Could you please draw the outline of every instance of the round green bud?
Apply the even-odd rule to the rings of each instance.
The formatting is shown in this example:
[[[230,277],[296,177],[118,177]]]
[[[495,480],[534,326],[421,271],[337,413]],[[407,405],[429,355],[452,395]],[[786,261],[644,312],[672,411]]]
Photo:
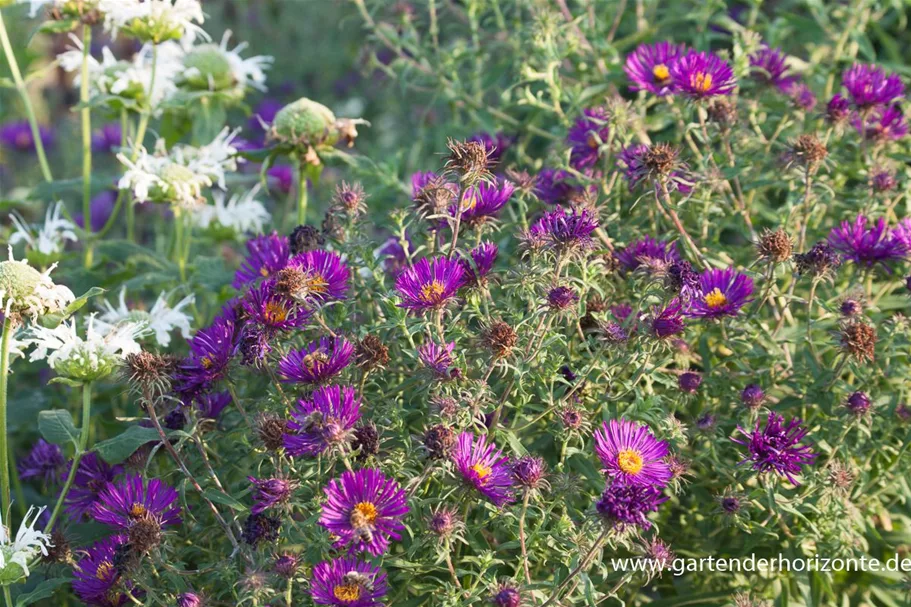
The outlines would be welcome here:
[[[34,294],[38,287],[43,281],[43,275],[37,270],[25,262],[9,260],[0,262],[0,292],[4,293],[3,297],[4,303],[8,300],[12,301],[11,310],[25,308],[27,299]]]
[[[320,144],[333,145],[338,139],[339,135],[336,125],[336,117],[330,109],[323,105],[307,98],[302,98],[281,109],[276,115],[272,125],[272,137],[282,142],[304,146]]]
[[[204,44],[195,48],[184,57],[184,64],[190,74],[185,77],[185,83],[194,90],[223,90],[235,86],[236,82],[229,60],[219,46],[214,44]]]

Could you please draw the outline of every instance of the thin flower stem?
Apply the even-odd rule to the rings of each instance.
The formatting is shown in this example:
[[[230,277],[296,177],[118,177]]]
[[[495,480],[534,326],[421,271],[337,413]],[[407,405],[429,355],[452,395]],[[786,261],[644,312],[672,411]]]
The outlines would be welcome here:
[[[93,252],[91,233],[91,184],[92,162],[91,115],[91,110],[88,104],[90,91],[89,68],[89,60],[91,56],[91,48],[92,33],[90,25],[83,25],[83,51],[80,90],[82,145],[83,161],[82,165],[83,195],[83,225],[86,235],[84,250],[84,267],[88,269],[92,266]]]
[[[292,607],[293,585],[293,578],[289,577],[287,581],[285,592],[285,600],[288,607]]]
[[[807,228],[811,210],[812,182],[812,176],[809,166],[805,167],[804,176],[804,182],[805,188],[802,209],[802,215],[799,236],[797,251],[803,251],[806,240]]]
[[[531,492],[527,490],[524,493],[522,507],[519,519],[519,536],[522,558],[522,566],[524,573],[526,583],[531,584],[531,580],[529,568],[529,563],[526,544],[525,523],[528,506]]]
[[[546,607],[556,601],[562,592],[569,583],[590,564],[598,549],[602,546],[605,539],[610,530],[606,526],[593,544],[591,548],[585,556],[563,581],[550,597],[539,607]]]
[[[298,172],[298,184],[297,225],[306,225],[306,219],[308,203],[308,196],[307,177],[306,172],[308,164],[305,158],[301,157],[299,161]]]
[[[8,585],[4,585],[3,588],[4,597],[7,607],[12,607],[13,605],[10,588]]]
[[[17,90],[22,100],[30,127],[39,163],[44,180],[49,183],[54,180],[48,163],[34,109],[25,83],[23,79],[9,39],[7,30],[1,11],[0,13],[0,41],[10,69]]]
[[[444,550],[447,567],[454,582],[459,589],[461,589],[462,585],[458,577],[452,561],[451,554],[451,549],[450,542],[447,538],[446,543]]]
[[[13,330],[11,316],[5,315],[3,322],[3,331],[0,340],[0,442],[0,488],[0,516],[8,516],[11,501],[10,490],[10,465],[7,420],[8,386],[10,343]]]
[[[691,236],[688,234],[675,210],[666,184],[663,180],[659,180],[658,183],[664,205],[661,204],[661,200],[659,200],[659,208],[662,208],[670,218],[681,237],[697,258],[704,269],[707,269],[709,266],[707,261]]]

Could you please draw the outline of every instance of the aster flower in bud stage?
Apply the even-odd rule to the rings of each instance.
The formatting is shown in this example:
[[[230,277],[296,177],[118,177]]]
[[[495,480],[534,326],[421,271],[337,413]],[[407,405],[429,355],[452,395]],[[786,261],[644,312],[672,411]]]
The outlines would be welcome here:
[[[66,460],[60,447],[49,443],[40,437],[36,442],[27,456],[19,461],[17,466],[20,479],[24,480],[35,479],[39,481],[46,487],[52,487],[58,484],[61,474],[66,467]]]
[[[771,48],[764,44],[759,50],[749,56],[749,60],[752,78],[757,81],[768,86],[773,86],[784,92],[788,91],[799,79],[791,73],[787,62],[787,56],[778,48]]]
[[[872,402],[869,396],[864,391],[855,391],[845,400],[844,405],[847,411],[853,416],[859,418],[866,416],[870,413],[872,406]]]
[[[136,340],[146,331],[143,323],[123,323],[106,332],[102,332],[96,329],[94,317],[90,316],[87,323],[84,339],[78,335],[76,319],[65,321],[52,329],[36,325],[31,327],[25,343],[35,347],[30,356],[30,361],[47,360],[48,365],[63,377],[76,382],[88,382],[97,380],[110,374],[120,363],[126,355],[138,353],[141,349]]]
[[[854,64],[842,74],[842,85],[846,90],[855,109],[863,112],[877,106],[889,104],[903,96],[904,92],[904,86],[899,76],[894,73],[887,74],[884,69],[874,64]]]
[[[48,207],[45,217],[44,224],[36,229],[26,223],[24,219],[16,212],[9,214],[15,230],[9,237],[9,245],[15,245],[25,243],[29,258],[43,265],[57,259],[63,251],[67,242],[74,242],[78,240],[75,232],[76,226],[68,220],[62,217],[63,206],[60,201]]]
[[[827,104],[825,115],[826,120],[830,125],[837,126],[842,125],[847,122],[851,115],[850,101],[846,98],[839,94],[835,94]]]
[[[426,520],[426,526],[429,531],[438,538],[441,544],[444,544],[452,538],[459,538],[465,526],[459,515],[455,510],[443,505],[438,505]]]
[[[572,288],[564,286],[558,286],[549,290],[546,297],[549,310],[557,312],[564,311],[575,305],[580,300],[579,296]]]
[[[168,304],[168,298],[165,293],[161,293],[152,308],[147,311],[140,308],[130,310],[126,303],[126,288],[120,291],[118,306],[116,308],[106,300],[101,301],[102,312],[95,321],[99,329],[104,332],[109,332],[124,323],[143,323],[146,329],[154,333],[157,344],[163,347],[170,346],[171,332],[175,329],[179,329],[183,338],[189,338],[191,317],[182,311],[195,302],[195,295],[186,296],[173,307]]]
[[[203,607],[204,605],[203,598],[195,592],[186,592],[177,596],[176,601],[176,607]]]
[[[30,266],[27,261],[16,261],[9,246],[9,259],[0,263],[0,311],[18,325],[24,317],[35,320],[42,316],[59,313],[75,300],[75,296],[67,287],[55,284],[50,277],[50,273],[55,269],[56,263],[42,273]]]
[[[900,140],[907,135],[909,128],[904,114],[900,106],[896,105],[875,108],[863,116],[854,116],[853,125],[859,134],[865,139],[874,143],[881,144]]]
[[[99,541],[86,550],[83,557],[76,563],[74,570],[73,591],[84,603],[96,607],[120,607],[130,602],[128,595],[138,598],[144,594],[141,588],[135,586],[132,580],[125,577],[117,565],[122,551],[128,548],[129,540],[126,534],[116,534]]]
[[[730,439],[734,442],[747,447],[749,453],[739,464],[750,462],[753,469],[761,473],[772,471],[778,475],[787,479],[794,485],[799,485],[795,475],[800,474],[803,465],[812,463],[816,456],[809,445],[800,444],[809,432],[802,425],[802,420],[794,418],[786,423],[784,417],[777,413],[770,412],[764,428],[758,419],[755,426],[751,431],[738,427],[741,437]]]
[[[181,522],[177,491],[158,479],[143,480],[140,475],[128,475],[123,480],[107,484],[99,493],[97,502],[92,506],[91,515],[96,521],[118,529],[129,530],[135,525],[143,521],[152,520],[161,528],[176,525]]]
[[[505,581],[498,584],[494,591],[490,597],[489,602],[495,607],[520,607],[523,598],[517,586],[509,581]]]
[[[246,244],[248,255],[237,271],[232,285],[235,289],[239,289],[262,278],[271,277],[286,266],[290,257],[289,239],[274,232],[269,235],[259,236],[250,240]]]
[[[451,456],[458,472],[466,484],[472,487],[496,505],[501,506],[513,501],[512,482],[508,458],[492,443],[488,443],[487,435],[475,436],[469,432],[463,432],[459,436]]]
[[[432,309],[441,309],[450,303],[455,297],[457,292],[465,283],[465,268],[459,260],[439,256],[431,259],[424,258],[401,272],[397,278],[395,286],[402,300],[398,305],[416,314]]]
[[[516,188],[510,181],[499,179],[490,182],[482,181],[476,185],[465,189],[461,198],[461,222],[469,226],[477,226],[497,216],[498,212],[508,203]],[[448,210],[450,216],[455,217],[459,214],[459,209],[454,203]]]
[[[311,596],[315,604],[339,607],[383,607],[382,599],[387,591],[386,574],[378,567],[353,557],[344,557],[331,561],[325,561],[318,564],[313,568],[310,590]]]
[[[479,286],[485,284],[487,276],[491,271],[499,253],[499,249],[497,245],[491,242],[486,241],[481,243],[470,251],[469,255],[470,259],[464,259],[463,263],[465,270],[466,282],[466,286]]]
[[[667,443],[656,439],[648,427],[625,419],[607,421],[595,433],[595,451],[604,466],[603,472],[609,477],[633,484],[663,487],[671,479],[671,473],[665,461],[668,451]]]
[[[234,193],[228,200],[224,192],[216,191],[212,193],[214,204],[206,204],[191,208],[192,221],[198,228],[205,229],[220,227],[236,234],[255,233],[260,233],[266,224],[271,221],[271,215],[257,198],[261,186],[257,185],[251,190],[239,195]]]
[[[864,268],[873,268],[879,265],[891,274],[891,265],[907,259],[911,250],[906,242],[902,239],[901,232],[896,233],[888,229],[884,218],[879,218],[874,225],[865,215],[858,215],[853,222],[845,221],[831,231],[828,238],[829,244],[847,259]]]
[[[690,372],[686,372],[678,375],[678,386],[683,393],[690,394],[695,394],[698,390],[702,383],[702,376],[696,373]]]
[[[765,400],[765,394],[762,388],[756,384],[749,384],[741,391],[741,401],[748,409],[756,409],[760,407]]]
[[[105,28],[114,33],[121,32],[145,42],[152,42],[156,44],[169,40],[179,40],[183,39],[191,41],[198,36],[204,39],[209,37],[199,25],[204,22],[204,16],[200,0],[98,0],[98,7],[105,17]]]
[[[670,264],[681,261],[674,242],[656,240],[650,236],[645,236],[644,238],[630,242],[625,248],[616,251],[614,255],[621,268],[628,272],[641,269],[651,274],[663,274],[665,270]]]
[[[524,455],[510,464],[513,479],[516,485],[527,490],[547,489],[549,486],[546,476],[547,466],[542,458],[529,455]]]
[[[785,91],[795,107],[805,112],[812,112],[815,108],[818,102],[816,95],[808,85],[801,82],[797,82],[790,85]]]
[[[72,485],[66,497],[65,508],[76,520],[91,513],[100,493],[107,485],[115,480],[123,471],[123,467],[119,465],[110,465],[95,453],[91,451],[82,457],[76,470]],[[72,470],[71,463],[61,480],[65,482]]]
[[[690,299],[686,314],[693,317],[708,319],[716,319],[726,316],[736,316],[739,310],[752,300],[753,287],[753,280],[744,274],[737,273],[733,267],[725,269],[707,269],[700,277],[700,294]]]
[[[430,371],[433,375],[439,379],[446,380],[453,379],[457,372],[453,367],[454,363],[453,353],[455,346],[455,342],[451,342],[447,344],[438,344],[433,341],[428,341],[418,348],[418,358],[423,367]]]
[[[283,269],[277,273],[276,290],[301,303],[323,303],[346,298],[351,274],[350,269],[337,253],[319,249],[302,252],[291,258]]]
[[[574,168],[581,171],[596,165],[601,156],[601,147],[607,144],[610,135],[609,122],[610,116],[606,108],[597,107],[583,110],[582,115],[577,119],[569,130],[567,136],[567,143],[570,148],[570,165]]]
[[[345,471],[340,478],[330,481],[325,491],[327,499],[323,506],[319,523],[336,537],[335,544],[336,548],[346,548],[352,553],[365,551],[372,556],[379,556],[387,551],[390,539],[400,540],[399,532],[405,528],[401,520],[409,512],[406,495],[397,482],[387,477],[380,471],[371,469],[362,469],[355,472]]]
[[[540,239],[544,246],[552,249],[558,253],[569,253],[585,251],[593,246],[592,234],[599,226],[598,220],[590,210],[573,208],[568,213],[562,206],[544,214],[527,232],[526,240]]]
[[[292,350],[279,361],[278,371],[281,379],[285,382],[312,384],[324,383],[340,373],[351,361],[354,351],[352,344],[342,337],[331,339],[324,337],[299,350]]]
[[[283,444],[287,453],[293,457],[314,457],[334,447],[344,445],[350,438],[351,433],[361,416],[360,411],[361,402],[353,387],[332,385],[317,388],[308,399],[300,399],[292,411],[283,438]]]
[[[644,44],[638,46],[634,52],[627,56],[624,69],[630,82],[630,91],[647,91],[660,96],[665,96],[673,91],[673,81],[671,73],[671,65],[686,52],[685,46],[663,41],[652,45]]]
[[[728,63],[713,53],[690,50],[685,54],[681,56],[669,66],[670,76],[673,82],[673,92],[695,100],[700,100],[722,95],[730,95],[736,86],[737,82],[732,69]]]
[[[297,481],[281,478],[258,479],[252,476],[247,478],[253,487],[253,498],[254,504],[251,510],[251,514],[259,514],[271,509],[284,507],[289,501],[298,485]]]
[[[662,495],[661,488],[648,484],[643,485],[628,483],[619,478],[610,481],[595,506],[596,512],[608,525],[622,529],[629,527],[637,527],[647,531],[651,526],[651,522],[647,518],[650,513],[658,511],[660,505],[669,499]]]

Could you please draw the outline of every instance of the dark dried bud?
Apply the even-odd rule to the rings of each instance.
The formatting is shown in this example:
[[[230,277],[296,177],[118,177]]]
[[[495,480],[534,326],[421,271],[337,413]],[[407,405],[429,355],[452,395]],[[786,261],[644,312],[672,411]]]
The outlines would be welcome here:
[[[443,459],[448,457],[456,442],[456,434],[451,427],[439,424],[426,429],[423,439],[423,445],[431,459]]]
[[[491,165],[489,152],[481,142],[475,141],[459,141],[450,139],[447,144],[450,153],[445,166],[446,170],[460,174],[459,181],[471,185],[491,176],[489,169]]]
[[[645,166],[653,177],[670,175],[673,171],[679,167],[678,161],[679,151],[672,145],[665,143],[660,143],[650,146],[645,154],[643,159]]]
[[[63,532],[57,528],[50,532],[51,541],[47,548],[47,554],[41,556],[41,561],[46,564],[67,564],[73,562],[73,555],[69,541]]]
[[[773,231],[766,230],[761,236],[757,245],[757,251],[760,258],[773,263],[781,263],[790,259],[793,251],[793,242],[790,237],[783,229],[780,228]]]
[[[297,255],[301,253],[317,249],[324,245],[325,240],[322,234],[317,228],[307,225],[298,225],[291,233],[289,238],[290,242],[290,250],[292,255]]]
[[[840,312],[844,317],[848,318],[860,315],[863,311],[864,307],[862,302],[859,299],[851,298],[850,297],[843,300],[839,308]]]
[[[115,571],[120,575],[126,575],[136,570],[139,564],[142,554],[141,552],[137,551],[131,543],[126,542],[116,547],[112,562]]]
[[[841,329],[840,341],[841,349],[858,362],[871,361],[874,359],[877,336],[875,328],[871,325],[860,319],[856,319],[844,324]]]
[[[376,335],[368,334],[356,344],[355,350],[357,365],[366,371],[384,367],[389,361],[389,349]]]
[[[814,134],[805,134],[800,136],[792,142],[789,148],[785,153],[784,158],[785,164],[789,166],[798,166],[802,167],[811,174],[815,173],[828,154],[826,146]]]
[[[708,117],[710,121],[718,125],[722,131],[727,131],[737,123],[737,109],[736,104],[725,97],[721,97],[715,99],[708,108]]]
[[[162,537],[161,526],[156,516],[148,513],[131,524],[128,533],[129,543],[138,554],[146,554],[155,548],[160,545]]]
[[[273,451],[279,451],[283,446],[283,437],[288,428],[288,421],[285,419],[273,413],[262,413],[257,416],[255,423],[256,434],[266,449]]]
[[[181,430],[186,426],[188,419],[186,414],[182,406],[178,406],[170,411],[163,419],[163,426],[169,430]]]
[[[698,292],[700,281],[700,276],[692,267],[691,263],[687,261],[678,261],[670,264],[667,269],[664,275],[664,287],[675,294],[682,295]]]
[[[368,457],[378,455],[380,444],[379,437],[379,433],[376,425],[371,422],[367,422],[353,429],[354,438],[352,442],[352,448],[359,451],[357,458],[358,461],[366,460]]]
[[[455,188],[442,177],[435,176],[419,191],[414,199],[415,207],[419,214],[423,216],[430,216],[443,214],[447,212],[449,208],[453,203],[455,198]]]
[[[686,460],[672,455],[667,458],[666,462],[670,471],[674,479],[682,479],[690,473],[690,463]]]
[[[280,576],[287,579],[290,579],[294,577],[300,568],[300,561],[296,554],[284,553],[276,558],[272,569]]]
[[[261,542],[273,542],[278,539],[281,528],[281,519],[277,517],[261,514],[252,514],[245,521],[241,535],[244,542],[255,547]]]
[[[609,304],[604,298],[596,294],[588,298],[586,302],[586,314],[580,318],[580,325],[583,331],[590,331],[598,328],[598,322],[594,315],[601,313],[609,309]]]
[[[696,425],[699,430],[704,431],[708,431],[714,428],[717,422],[716,418],[713,414],[709,413],[705,413],[696,420]]]
[[[339,215],[335,213],[330,209],[325,215],[321,224],[322,234],[329,238],[343,243],[346,239],[346,234],[344,224]]]
[[[148,443],[136,449],[124,462],[124,466],[128,472],[143,472],[151,455],[151,451],[153,443]]]
[[[839,267],[841,261],[838,255],[826,241],[819,241],[810,250],[803,254],[798,254],[794,255],[794,259],[797,271],[800,275],[807,275],[815,277],[825,277]]]
[[[459,403],[456,399],[449,396],[443,396],[441,395],[432,397],[430,401],[433,411],[434,411],[443,418],[449,419],[455,417],[458,413],[460,409]]]
[[[171,355],[162,355],[144,351],[127,355],[124,359],[124,374],[135,391],[149,398],[154,398],[170,391],[171,383],[177,364],[177,358]]]
[[[275,282],[273,286],[273,291],[278,294],[290,299],[297,301],[304,301],[311,293],[310,289],[312,285],[307,274],[297,267],[287,267],[278,271],[275,275]]]
[[[482,346],[492,353],[496,359],[508,357],[519,340],[514,328],[502,321],[494,321],[483,330],[481,334],[481,342]]]
[[[366,211],[365,201],[367,197],[361,184],[356,182],[352,184],[342,181],[336,188],[332,201],[334,206],[340,209],[348,215],[352,217],[356,217]]]

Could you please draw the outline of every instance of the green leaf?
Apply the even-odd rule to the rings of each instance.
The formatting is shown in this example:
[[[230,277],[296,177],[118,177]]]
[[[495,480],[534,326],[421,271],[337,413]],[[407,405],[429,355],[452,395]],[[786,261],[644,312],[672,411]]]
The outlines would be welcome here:
[[[25,607],[46,598],[50,598],[54,593],[57,588],[70,582],[71,578],[53,578],[42,581],[33,591],[18,596],[15,603],[16,607]]]
[[[83,307],[89,299],[102,294],[106,291],[99,287],[92,287],[81,296],[67,306],[64,312],[66,317],[67,316],[71,315]]]
[[[131,426],[124,432],[110,439],[98,443],[93,447],[100,457],[110,464],[118,464],[124,461],[139,448],[149,442],[158,441],[160,437],[155,429],[136,426]]]
[[[58,445],[64,445],[71,442],[75,445],[79,444],[80,431],[75,426],[70,413],[64,410],[54,409],[56,410],[41,411],[38,416],[38,425],[39,431],[44,439],[50,443]]]
[[[204,491],[204,497],[215,503],[227,506],[238,511],[245,511],[249,508],[238,500],[220,491],[213,489],[208,489]]]

